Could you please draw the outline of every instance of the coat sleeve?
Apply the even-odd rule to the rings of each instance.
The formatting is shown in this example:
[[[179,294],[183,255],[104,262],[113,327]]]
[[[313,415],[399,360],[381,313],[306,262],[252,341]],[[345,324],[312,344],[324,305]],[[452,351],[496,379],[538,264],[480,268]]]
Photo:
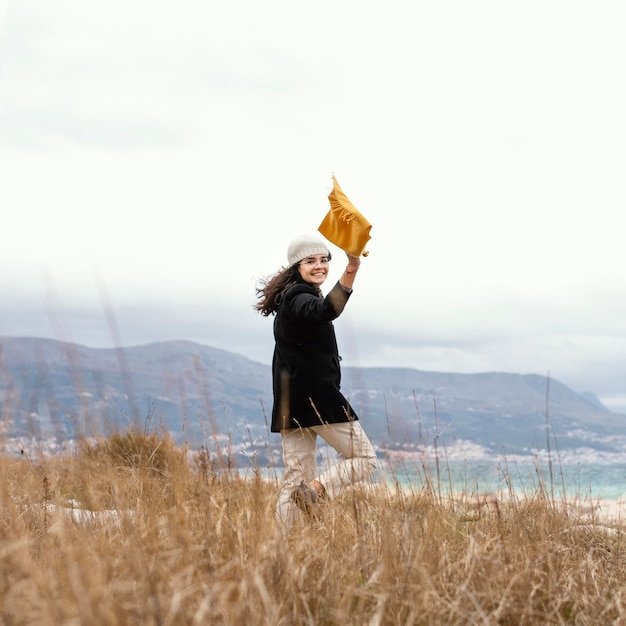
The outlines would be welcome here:
[[[291,288],[287,294],[286,303],[291,313],[296,319],[312,321],[327,322],[336,319],[343,311],[352,291],[346,291],[338,281],[325,298],[319,297],[312,288],[306,285],[297,285]]]

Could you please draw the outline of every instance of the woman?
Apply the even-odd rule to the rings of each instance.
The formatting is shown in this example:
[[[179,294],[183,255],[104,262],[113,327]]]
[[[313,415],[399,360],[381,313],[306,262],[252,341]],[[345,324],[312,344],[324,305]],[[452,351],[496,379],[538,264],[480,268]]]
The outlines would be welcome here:
[[[340,390],[340,359],[332,321],[341,314],[352,292],[352,288],[360,263],[360,258],[348,254],[348,264],[340,279],[324,298],[320,288],[327,277],[331,255],[324,241],[306,236],[293,239],[288,248],[288,266],[257,287],[258,302],[255,308],[264,316],[275,315],[274,324],[275,347],[272,366],[274,400],[272,414],[271,431],[281,433],[285,474],[276,509],[276,519],[287,526],[292,524],[300,509],[314,515],[320,501],[334,498],[346,487],[369,476],[376,468],[376,453],[358,421],[358,417]],[[316,475],[316,439],[319,434],[343,459],[324,473]]]

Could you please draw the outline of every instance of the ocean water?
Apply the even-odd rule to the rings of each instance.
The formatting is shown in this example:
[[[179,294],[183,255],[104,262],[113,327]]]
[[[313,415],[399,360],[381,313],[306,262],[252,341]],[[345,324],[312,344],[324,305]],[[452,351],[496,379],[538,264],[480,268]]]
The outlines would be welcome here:
[[[626,499],[626,460],[611,458],[576,461],[570,459],[566,461],[541,457],[521,456],[513,458],[445,459],[437,462],[436,458],[408,456],[401,458],[379,458],[379,467],[370,482],[396,486],[417,492],[429,485],[442,495],[463,493],[468,494],[491,494],[497,496],[521,495],[535,496],[540,490],[552,497],[559,498],[605,499],[610,500]],[[257,474],[269,479],[282,480],[283,467],[251,467],[240,469],[242,476]],[[318,461],[318,471],[323,471],[338,461],[336,455],[326,454]]]
[[[522,495],[536,494],[540,489],[552,496],[559,498],[568,497],[594,498],[615,500],[626,497],[626,462],[561,462],[557,460],[520,458],[512,460],[478,460],[427,462],[411,460],[383,462],[375,477],[381,482],[418,490],[429,484],[442,494],[456,493],[499,494],[515,493]]]

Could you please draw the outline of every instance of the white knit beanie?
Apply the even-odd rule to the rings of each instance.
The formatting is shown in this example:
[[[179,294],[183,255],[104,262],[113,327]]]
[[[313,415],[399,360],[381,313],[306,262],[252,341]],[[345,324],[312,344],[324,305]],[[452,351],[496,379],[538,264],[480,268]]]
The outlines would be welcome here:
[[[325,242],[317,238],[304,235],[296,238],[290,242],[287,253],[288,263],[290,267],[303,259],[313,255],[321,254],[325,255],[329,255],[329,249]]]

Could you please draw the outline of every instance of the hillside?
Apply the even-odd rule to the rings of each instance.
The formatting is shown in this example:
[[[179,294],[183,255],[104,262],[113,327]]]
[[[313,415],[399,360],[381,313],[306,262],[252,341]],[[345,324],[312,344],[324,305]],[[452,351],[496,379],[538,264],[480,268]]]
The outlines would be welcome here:
[[[269,451],[276,458],[279,436],[268,434],[267,419],[272,406],[270,367],[236,354],[187,341],[176,341],[116,349],[98,349],[46,339],[1,337],[0,342],[0,407],[3,429],[8,439],[31,437],[57,443],[83,435],[97,434],[131,425],[166,428],[178,442],[188,442],[192,447],[213,446],[218,442],[264,462]],[[436,441],[448,445],[463,440],[497,452],[525,453],[534,448],[546,448],[546,420],[551,440],[555,437],[561,449],[585,447],[609,451],[622,449],[626,436],[626,417],[609,412],[598,403],[579,395],[557,381],[536,374],[484,373],[471,374],[439,373],[403,368],[344,368],[342,388],[355,407],[373,441],[379,449],[413,449]]]

